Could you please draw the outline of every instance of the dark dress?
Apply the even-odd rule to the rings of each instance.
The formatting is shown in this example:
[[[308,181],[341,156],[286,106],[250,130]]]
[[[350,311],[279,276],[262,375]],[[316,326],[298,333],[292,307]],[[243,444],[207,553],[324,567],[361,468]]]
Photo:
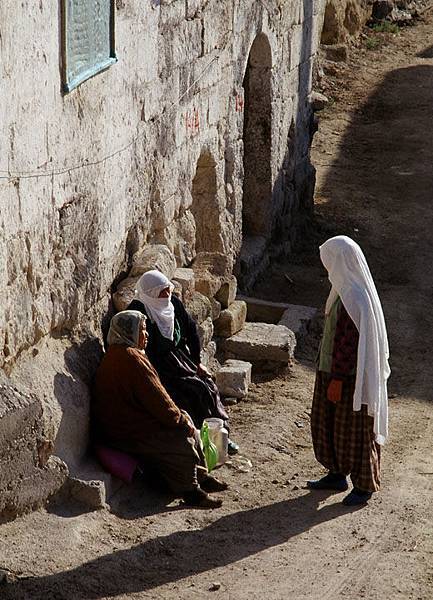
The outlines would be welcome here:
[[[196,369],[200,363],[200,342],[195,322],[186,310],[183,304],[177,297],[172,295],[171,300],[174,307],[175,317],[175,323],[173,340],[163,337],[155,323],[151,321],[143,303],[138,300],[132,300],[127,310],[138,310],[148,317],[146,324],[149,336],[146,354],[157,371],[164,386],[178,407],[188,412],[197,428],[201,428],[204,418],[215,417],[222,419],[228,430],[228,416],[221,402],[218,390],[213,380],[209,377],[199,376]]]

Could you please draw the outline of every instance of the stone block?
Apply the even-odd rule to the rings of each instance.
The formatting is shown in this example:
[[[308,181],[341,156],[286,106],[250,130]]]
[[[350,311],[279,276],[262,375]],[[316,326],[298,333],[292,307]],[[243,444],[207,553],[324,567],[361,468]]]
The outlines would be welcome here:
[[[160,271],[170,279],[172,278],[176,269],[176,261],[174,256],[167,246],[160,244],[156,244],[147,246],[141,251],[135,253],[133,257],[131,270],[129,274],[130,277],[138,277],[150,270],[157,269]]]
[[[227,281],[223,283],[220,289],[216,295],[216,299],[220,302],[223,309],[227,308],[235,301],[237,290],[237,281],[235,276],[230,276]]]
[[[85,480],[77,478],[70,478],[67,487],[69,495],[71,498],[93,509],[99,509],[107,507],[106,489],[103,480]]]
[[[222,337],[229,337],[241,330],[245,323],[247,312],[247,306],[245,302],[237,300],[231,304],[228,308],[222,311],[219,318],[215,322],[215,334]]]
[[[218,319],[221,313],[221,303],[214,298],[213,297],[209,299],[210,301],[212,312],[211,311],[212,320],[215,321]]]
[[[212,274],[219,277],[227,278],[231,276],[233,264],[232,258],[225,254],[217,252],[199,252],[194,259],[192,267],[195,272],[203,270],[207,270]]]
[[[290,305],[283,314],[278,324],[286,326],[289,329],[294,332],[295,336],[302,335],[306,329],[308,323],[317,315],[317,308],[299,305]]]
[[[200,292],[209,298],[215,296],[224,282],[229,280],[233,264],[231,258],[224,254],[216,252],[201,252],[197,254],[192,265],[195,274],[196,290]]]
[[[64,462],[57,457],[50,456],[53,445],[51,441],[46,439],[43,434],[42,405],[36,396],[20,392],[17,387],[5,383],[0,385],[0,520],[9,520],[29,510],[43,506],[49,498],[61,488],[68,474],[68,470]]]
[[[139,277],[128,277],[120,282],[115,293],[113,295],[113,301],[116,311],[121,311],[126,310],[128,306],[132,301],[135,297],[136,285]]]
[[[247,305],[247,321],[277,324],[283,316],[284,312],[292,306],[287,303],[273,302],[257,298],[242,295],[238,295],[237,300],[243,300]]]
[[[238,360],[227,360],[216,374],[216,383],[221,395],[228,397],[243,398],[247,396],[249,386],[251,382],[252,363]]]
[[[204,349],[211,341],[214,333],[214,325],[211,317],[209,317],[202,322],[198,324],[198,332],[201,344]]]
[[[212,312],[211,302],[208,298],[199,292],[195,291],[190,298],[188,298],[185,303],[185,307],[189,313],[197,323],[201,323],[211,316]]]
[[[234,358],[251,362],[254,366],[263,363],[272,363],[282,365],[287,365],[293,358],[296,341],[294,333],[285,326],[262,323],[246,323],[241,331],[229,338],[221,340],[220,347],[227,358]]]
[[[171,278],[173,282],[176,281],[179,283],[182,289],[182,294],[185,298],[192,295],[195,290],[195,279],[194,270],[187,268],[177,268],[174,273],[173,277]]]
[[[310,94],[309,99],[312,108],[314,112],[322,111],[323,110],[328,106],[329,102],[328,98],[325,95],[315,91],[314,91]]]
[[[327,60],[335,62],[347,62],[348,58],[348,47],[344,44],[336,44],[332,45],[327,45],[323,47],[325,58]]]
[[[202,270],[198,271],[195,271],[195,286],[196,290],[204,295],[208,298],[212,298],[217,293],[221,286],[221,278],[212,274],[206,270]]]

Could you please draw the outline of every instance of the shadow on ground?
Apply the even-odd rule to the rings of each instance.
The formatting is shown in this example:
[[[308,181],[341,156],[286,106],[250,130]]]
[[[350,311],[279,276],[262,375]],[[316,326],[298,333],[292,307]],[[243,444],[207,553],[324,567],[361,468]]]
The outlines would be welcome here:
[[[43,577],[20,580],[3,587],[1,596],[3,600],[31,599],[84,599],[93,600],[125,594],[131,594],[153,589],[165,584],[177,581],[186,577],[224,566],[255,555],[264,550],[281,544],[323,522],[337,518],[347,513],[348,509],[337,503],[319,508],[319,502],[326,497],[324,493],[306,493],[297,498],[223,516],[202,530],[182,531],[159,537],[133,547],[100,557],[71,570]]]

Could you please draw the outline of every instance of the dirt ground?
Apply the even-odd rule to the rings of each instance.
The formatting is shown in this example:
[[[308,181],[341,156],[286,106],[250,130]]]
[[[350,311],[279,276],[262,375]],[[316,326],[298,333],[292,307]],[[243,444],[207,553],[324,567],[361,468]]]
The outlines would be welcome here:
[[[86,513],[74,506],[32,514],[0,527],[0,566],[8,570],[10,583],[0,585],[0,598],[35,600],[126,598],[183,599],[309,599],[431,600],[433,596],[433,406],[432,402],[433,292],[433,168],[433,17],[431,13],[421,23],[392,37],[378,34],[374,43],[365,38],[348,63],[336,66],[323,82],[323,90],[333,100],[322,116],[312,155],[317,171],[316,232],[303,251],[287,263],[277,264],[256,292],[274,299],[321,307],[329,287],[318,260],[317,245],[332,234],[346,233],[361,243],[369,262],[382,300],[390,338],[392,374],[390,382],[390,439],[383,452],[383,487],[366,508],[351,511],[340,504],[344,494],[312,493],[305,489],[305,479],[322,472],[312,453],[308,418],[314,378],[313,350],[316,334],[300,347],[294,370],[271,380],[256,380],[248,399],[231,409],[233,435],[253,464],[247,473],[225,465],[219,475],[231,485],[222,508],[214,511],[187,510],[169,496],[150,491],[142,484],[122,488],[114,498],[112,509]]]

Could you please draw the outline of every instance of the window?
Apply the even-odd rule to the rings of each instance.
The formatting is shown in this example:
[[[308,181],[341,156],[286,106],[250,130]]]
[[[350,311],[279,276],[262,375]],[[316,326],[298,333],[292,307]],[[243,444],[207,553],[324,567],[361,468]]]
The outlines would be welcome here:
[[[62,21],[63,33],[62,37],[63,49],[62,57],[63,77],[63,88],[65,92],[69,92],[87,79],[104,70],[116,62],[114,46],[114,0],[62,0]]]

